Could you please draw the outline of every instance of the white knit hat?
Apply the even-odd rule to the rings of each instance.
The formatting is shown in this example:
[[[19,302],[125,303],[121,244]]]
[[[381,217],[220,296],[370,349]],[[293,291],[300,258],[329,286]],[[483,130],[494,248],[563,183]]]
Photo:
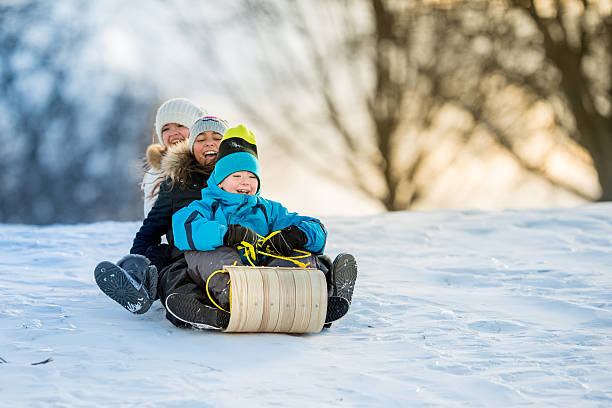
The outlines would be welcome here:
[[[158,108],[156,116],[155,127],[157,136],[161,144],[165,146],[161,133],[162,127],[169,123],[176,123],[184,126],[190,128],[198,118],[205,114],[205,110],[197,106],[189,100],[184,98],[175,98],[166,101]]]
[[[228,128],[228,123],[220,118],[212,116],[203,116],[196,120],[194,124],[190,127],[189,146],[191,151],[193,154],[193,146],[196,139],[198,135],[206,131],[212,131],[217,133],[223,136]]]

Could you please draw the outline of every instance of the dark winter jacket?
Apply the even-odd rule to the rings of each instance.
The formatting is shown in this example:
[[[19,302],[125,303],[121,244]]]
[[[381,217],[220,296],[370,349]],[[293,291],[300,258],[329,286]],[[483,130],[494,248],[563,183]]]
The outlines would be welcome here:
[[[167,177],[165,181],[161,184],[158,198],[134,239],[130,253],[143,255],[150,259],[160,270],[169,260],[165,254],[160,254],[160,250],[168,252],[168,247],[159,246],[162,236],[166,235],[170,250],[173,246],[172,225],[172,216],[175,212],[189,204],[193,201],[201,198],[201,189],[207,186],[206,182],[212,170],[204,167],[197,162],[190,151],[188,143],[184,142],[168,150],[161,162],[161,167]]]

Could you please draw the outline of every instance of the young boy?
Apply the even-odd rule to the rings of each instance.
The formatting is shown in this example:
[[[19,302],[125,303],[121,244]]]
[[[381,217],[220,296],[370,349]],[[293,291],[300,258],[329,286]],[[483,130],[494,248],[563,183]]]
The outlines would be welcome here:
[[[270,236],[267,242],[275,253],[285,258],[293,256],[296,250],[305,250],[311,254],[300,260],[312,267],[319,267],[317,255],[322,254],[325,247],[327,234],[323,225],[318,219],[291,213],[280,203],[263,198],[259,195],[261,183],[257,149],[253,133],[241,125],[227,130],[220,145],[215,168],[208,181],[208,186],[202,190],[202,199],[194,202],[174,214],[172,221],[174,243],[179,249],[184,250],[191,278],[210,294],[212,305],[205,305],[175,292],[166,298],[167,310],[179,319],[189,323],[199,323],[217,327],[226,327],[229,317],[229,304],[230,286],[226,275],[216,272],[226,265],[254,263],[259,266],[295,266],[291,261],[272,257],[248,260],[238,248],[257,245],[259,237]],[[348,310],[357,273],[356,261],[350,254],[340,254],[334,262],[331,275],[333,291],[328,301],[326,323],[340,319]]]

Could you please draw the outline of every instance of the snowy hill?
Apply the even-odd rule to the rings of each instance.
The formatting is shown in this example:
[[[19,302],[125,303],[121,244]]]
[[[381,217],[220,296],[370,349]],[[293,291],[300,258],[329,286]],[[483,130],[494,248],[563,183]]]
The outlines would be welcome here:
[[[400,212],[373,216],[324,219],[330,234],[327,251],[332,256],[344,250],[354,253],[361,269],[350,314],[330,329],[316,335],[234,334],[177,329],[166,320],[159,302],[144,316],[131,315],[99,291],[93,280],[93,268],[100,260],[116,260],[127,252],[139,223],[106,223],[48,226],[0,225],[0,406],[66,406],[231,407],[239,406],[464,407],[507,407],[522,406],[597,407],[612,406],[612,204],[606,203],[571,209],[487,212]],[[32,365],[50,358],[49,363]]]

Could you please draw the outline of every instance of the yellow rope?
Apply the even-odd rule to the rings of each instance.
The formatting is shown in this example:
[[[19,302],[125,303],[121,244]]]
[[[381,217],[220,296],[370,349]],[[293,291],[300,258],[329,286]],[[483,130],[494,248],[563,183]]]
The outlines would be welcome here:
[[[297,259],[306,258],[312,255],[309,252],[296,249],[293,249],[294,252],[299,252],[305,255],[302,255],[287,257],[277,254],[266,252],[270,250],[269,245],[266,251],[258,248],[258,253],[263,255],[273,257],[279,259],[287,260],[302,268],[306,268],[311,263],[304,263],[297,261]],[[274,231],[267,236],[262,238],[258,243],[261,248],[264,248],[265,243],[272,237],[277,234],[281,232],[281,230],[276,230],[278,231]]]
[[[213,304],[213,305],[222,310],[228,313],[230,313],[230,312],[224,309],[215,302],[209,291],[209,282],[212,277],[213,276],[218,273],[229,273],[229,272],[222,270],[218,270],[214,272],[208,277],[208,278],[206,282],[206,292],[208,297]],[[231,289],[230,291],[230,311],[231,309]],[[227,283],[230,283],[231,279],[230,281],[229,279]]]
[[[289,261],[302,268],[309,267],[310,263],[304,263],[297,260],[311,256],[309,252],[296,249],[293,249],[294,252],[302,253],[302,255],[287,257],[272,252],[269,244],[265,250],[263,249],[267,241],[273,236],[281,232],[280,230],[277,230],[264,237],[258,234],[259,238],[255,246],[245,241],[243,241],[235,247],[239,250],[244,251],[243,255],[247,260],[251,266],[256,266],[257,259],[258,255],[261,255]]]
[[[268,240],[275,235],[281,232],[281,230],[276,230],[278,231],[274,231],[267,236],[266,237],[262,237],[262,245]]]
[[[247,259],[251,266],[255,266],[255,264],[257,256],[257,249],[251,244],[245,241],[242,241],[240,245],[236,246],[237,250],[244,250],[244,257]]]
[[[302,258],[309,257],[311,254],[307,252],[295,249],[294,250],[294,251],[304,253],[305,255],[294,256],[292,257],[287,257],[271,253],[268,253],[261,250],[258,251],[259,254],[289,261],[302,268],[306,268],[311,263],[303,263],[297,260]]]

